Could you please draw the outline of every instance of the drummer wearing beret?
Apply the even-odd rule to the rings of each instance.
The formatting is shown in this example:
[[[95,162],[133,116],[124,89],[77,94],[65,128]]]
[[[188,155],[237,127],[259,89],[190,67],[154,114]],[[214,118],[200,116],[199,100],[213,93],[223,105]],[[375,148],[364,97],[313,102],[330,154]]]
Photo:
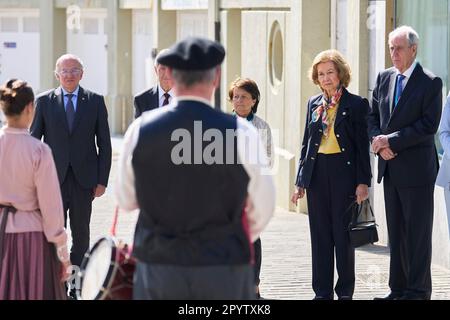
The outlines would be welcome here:
[[[174,83],[174,90],[177,100],[167,107],[149,111],[133,122],[125,135],[123,151],[120,157],[116,196],[121,207],[126,210],[140,210],[135,233],[133,254],[138,261],[134,278],[134,299],[208,300],[255,299],[252,244],[256,240],[271,218],[275,207],[275,195],[274,184],[271,176],[262,174],[267,158],[256,131],[248,122],[216,110],[210,105],[213,95],[220,82],[221,66],[225,56],[225,51],[221,44],[206,39],[191,37],[177,43],[159,57],[158,62],[168,67],[168,72]],[[253,147],[258,151],[258,157],[248,159],[246,149]]]

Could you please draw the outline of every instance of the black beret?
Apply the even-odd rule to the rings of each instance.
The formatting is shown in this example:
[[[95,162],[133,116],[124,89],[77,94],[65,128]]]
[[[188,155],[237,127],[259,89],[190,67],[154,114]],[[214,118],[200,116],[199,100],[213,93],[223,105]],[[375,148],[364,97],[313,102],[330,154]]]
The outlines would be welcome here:
[[[200,70],[198,71],[211,69],[223,62],[225,55],[225,49],[221,44],[205,38],[193,37],[189,37],[177,43],[161,54],[158,58],[157,63],[178,70],[187,70],[189,71]]]

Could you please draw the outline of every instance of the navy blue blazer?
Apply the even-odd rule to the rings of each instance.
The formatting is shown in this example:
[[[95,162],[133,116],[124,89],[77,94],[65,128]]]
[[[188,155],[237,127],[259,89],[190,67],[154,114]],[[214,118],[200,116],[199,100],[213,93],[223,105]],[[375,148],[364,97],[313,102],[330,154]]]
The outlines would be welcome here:
[[[159,93],[158,86],[155,86],[150,89],[139,94],[135,96],[134,101],[134,115],[135,119],[136,119],[141,116],[144,112],[151,110],[156,109],[159,107]]]
[[[399,154],[392,160],[386,161],[379,156],[378,161],[378,183],[380,183],[388,166],[391,181],[395,187],[416,187],[434,184],[436,179],[439,166],[437,152],[435,145],[435,135],[438,129],[442,110],[442,80],[429,71],[423,69],[418,63],[406,86],[396,107],[391,112],[394,96],[396,77],[396,71],[394,67],[379,73],[373,95],[371,110],[368,118],[369,134],[371,140],[378,135],[389,135],[389,143],[393,152]]]
[[[64,182],[68,167],[71,166],[79,184],[86,188],[94,188],[99,184],[107,186],[111,167],[112,151],[107,111],[103,96],[91,92],[80,87],[75,118],[72,133],[69,132],[64,105],[63,93],[60,87],[43,93],[36,98],[36,109],[34,119],[30,129],[31,135],[39,139],[44,138],[44,142],[49,145],[52,151],[60,184]]]
[[[371,175],[369,140],[367,132],[367,125],[366,118],[369,111],[369,105],[368,100],[359,96],[351,94],[344,87],[343,92],[338,108],[334,128],[336,137],[342,152],[342,165],[335,170],[347,170],[349,179],[354,179],[355,189],[358,184],[365,184],[370,186],[372,174]],[[297,175],[296,186],[308,189],[309,187],[317,156],[323,134],[321,117],[315,122],[311,121],[313,112],[322,105],[323,99],[323,93],[310,98],[308,105],[307,116],[301,151],[300,162]]]

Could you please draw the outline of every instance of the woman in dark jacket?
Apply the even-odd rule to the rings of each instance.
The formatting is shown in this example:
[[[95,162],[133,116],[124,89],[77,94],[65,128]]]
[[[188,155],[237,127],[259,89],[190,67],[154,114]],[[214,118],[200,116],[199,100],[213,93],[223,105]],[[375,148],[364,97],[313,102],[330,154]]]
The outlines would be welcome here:
[[[355,268],[354,249],[351,247],[347,229],[351,217],[345,212],[353,201],[360,203],[369,197],[368,189],[371,181],[371,172],[366,117],[370,108],[367,99],[352,94],[347,91],[351,75],[349,65],[337,50],[328,50],[318,54],[314,60],[310,73],[310,79],[323,90],[321,94],[311,97],[309,101],[299,167],[296,182],[296,190],[291,199],[294,204],[307,193],[311,240],[313,277],[312,284],[316,299],[333,299],[334,269],[334,261],[335,255],[338,275],[338,280],[334,289],[339,299],[352,299],[355,282]]]

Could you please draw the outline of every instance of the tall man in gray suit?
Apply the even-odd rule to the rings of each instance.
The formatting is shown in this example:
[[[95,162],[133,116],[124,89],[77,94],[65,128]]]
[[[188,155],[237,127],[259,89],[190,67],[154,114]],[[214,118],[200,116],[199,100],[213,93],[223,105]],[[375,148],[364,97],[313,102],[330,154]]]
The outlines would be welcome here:
[[[139,94],[134,98],[134,108],[135,110],[134,115],[136,120],[143,112],[151,110],[168,105],[173,101],[174,95],[172,88],[173,86],[173,82],[170,77],[168,72],[168,68],[158,62],[158,58],[168,49],[163,49],[158,55],[155,59],[154,69],[158,79],[158,84],[150,89]]]
[[[378,184],[384,178],[384,196],[389,240],[391,253],[389,283],[391,291],[387,296],[380,298],[390,300],[431,299],[431,250],[433,219],[434,185],[438,169],[438,158],[434,140],[439,125],[442,101],[442,80],[424,68],[416,61],[419,39],[418,34],[410,27],[402,26],[389,34],[389,45],[391,57],[394,67],[379,73],[373,95],[372,108],[368,121],[373,152],[379,155],[378,162]]]
[[[62,56],[57,60],[55,74],[60,84],[58,88],[47,91],[38,96],[36,100],[36,112],[31,128],[31,134],[38,139],[44,138],[44,142],[51,147],[55,162],[62,193],[65,216],[69,215],[71,231],[73,242],[70,259],[74,265],[80,266],[85,252],[89,249],[90,235],[90,222],[93,199],[103,195],[107,186],[111,165],[112,150],[107,112],[103,96],[93,93],[78,85],[83,75],[83,64],[77,56],[67,54]]]

